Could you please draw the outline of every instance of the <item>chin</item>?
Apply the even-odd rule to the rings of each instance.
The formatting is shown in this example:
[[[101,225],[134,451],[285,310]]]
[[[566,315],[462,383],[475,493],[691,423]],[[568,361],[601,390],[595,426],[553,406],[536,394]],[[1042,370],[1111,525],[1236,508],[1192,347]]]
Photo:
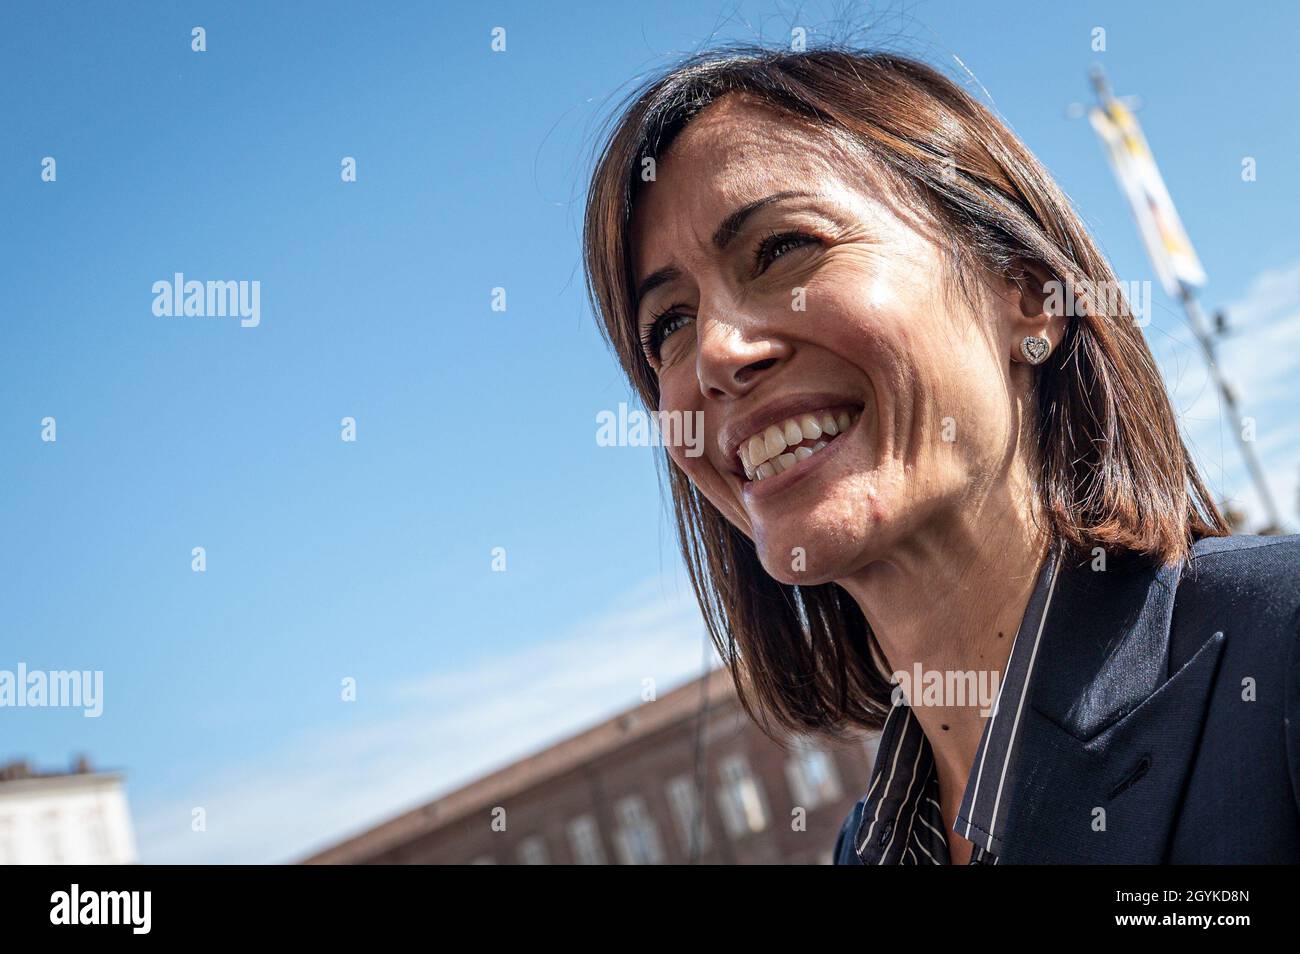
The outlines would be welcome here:
[[[863,551],[869,547],[871,533],[853,523],[841,523],[837,525],[823,525],[824,529],[816,530],[817,522],[805,518],[791,522],[791,526],[766,527],[758,530],[756,538],[756,550],[765,571],[779,582],[791,585],[817,585],[849,577],[867,559]]]

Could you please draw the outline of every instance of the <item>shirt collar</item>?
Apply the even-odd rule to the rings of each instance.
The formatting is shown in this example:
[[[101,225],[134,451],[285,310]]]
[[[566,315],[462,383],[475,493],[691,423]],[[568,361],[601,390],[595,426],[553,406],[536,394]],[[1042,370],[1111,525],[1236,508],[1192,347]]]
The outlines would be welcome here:
[[[1052,547],[1040,571],[1014,642],[996,702],[984,729],[954,826],[954,831],[995,855],[1002,854],[1006,804],[1003,798],[1008,777],[1013,768],[1021,716],[1028,696],[1059,573],[1061,558],[1057,547]]]
[[[895,705],[887,716],[855,840],[855,850],[864,864],[948,863],[949,855],[938,800],[938,778],[930,745],[908,704]],[[1028,694],[1060,567],[1060,552],[1052,546],[1041,567],[1013,644],[995,704],[986,723],[953,830],[973,843],[972,863],[995,863],[1002,850],[1006,807],[1002,797],[1013,765],[1021,713]]]

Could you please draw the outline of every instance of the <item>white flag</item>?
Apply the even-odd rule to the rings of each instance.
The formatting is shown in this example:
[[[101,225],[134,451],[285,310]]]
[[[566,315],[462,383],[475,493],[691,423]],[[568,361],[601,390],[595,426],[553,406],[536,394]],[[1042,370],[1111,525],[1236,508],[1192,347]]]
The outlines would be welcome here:
[[[1177,297],[1183,284],[1197,286],[1205,284],[1206,276],[1178,215],[1152,154],[1134,116],[1121,102],[1113,100],[1104,108],[1095,107],[1090,110],[1090,120],[1106,146],[1109,160],[1133,211],[1144,243],[1166,293]]]

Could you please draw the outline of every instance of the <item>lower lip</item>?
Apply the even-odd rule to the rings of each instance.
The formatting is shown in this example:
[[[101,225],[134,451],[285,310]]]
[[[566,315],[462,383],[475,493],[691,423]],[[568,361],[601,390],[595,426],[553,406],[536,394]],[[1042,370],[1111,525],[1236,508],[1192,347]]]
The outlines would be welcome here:
[[[846,439],[855,433],[863,418],[861,413],[857,420],[847,430],[842,432],[824,448],[780,473],[768,478],[744,482],[742,488],[742,496],[746,502],[759,502],[781,493],[814,472],[831,458],[835,457],[846,443]]]

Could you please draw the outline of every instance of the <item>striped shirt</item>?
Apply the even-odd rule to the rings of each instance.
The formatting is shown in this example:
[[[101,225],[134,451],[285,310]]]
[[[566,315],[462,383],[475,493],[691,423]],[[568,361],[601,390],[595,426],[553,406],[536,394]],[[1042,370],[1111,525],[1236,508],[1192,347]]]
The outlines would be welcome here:
[[[857,855],[864,864],[949,864],[950,856],[940,807],[938,775],[931,747],[911,707],[905,703],[893,706],[883,727],[868,793],[865,797],[854,843]],[[1012,647],[998,695],[983,732],[953,830],[973,843],[970,864],[998,864],[1007,805],[1003,800],[1009,772],[1013,770],[1015,743],[1058,575],[1060,555],[1053,547],[1043,564]]]

